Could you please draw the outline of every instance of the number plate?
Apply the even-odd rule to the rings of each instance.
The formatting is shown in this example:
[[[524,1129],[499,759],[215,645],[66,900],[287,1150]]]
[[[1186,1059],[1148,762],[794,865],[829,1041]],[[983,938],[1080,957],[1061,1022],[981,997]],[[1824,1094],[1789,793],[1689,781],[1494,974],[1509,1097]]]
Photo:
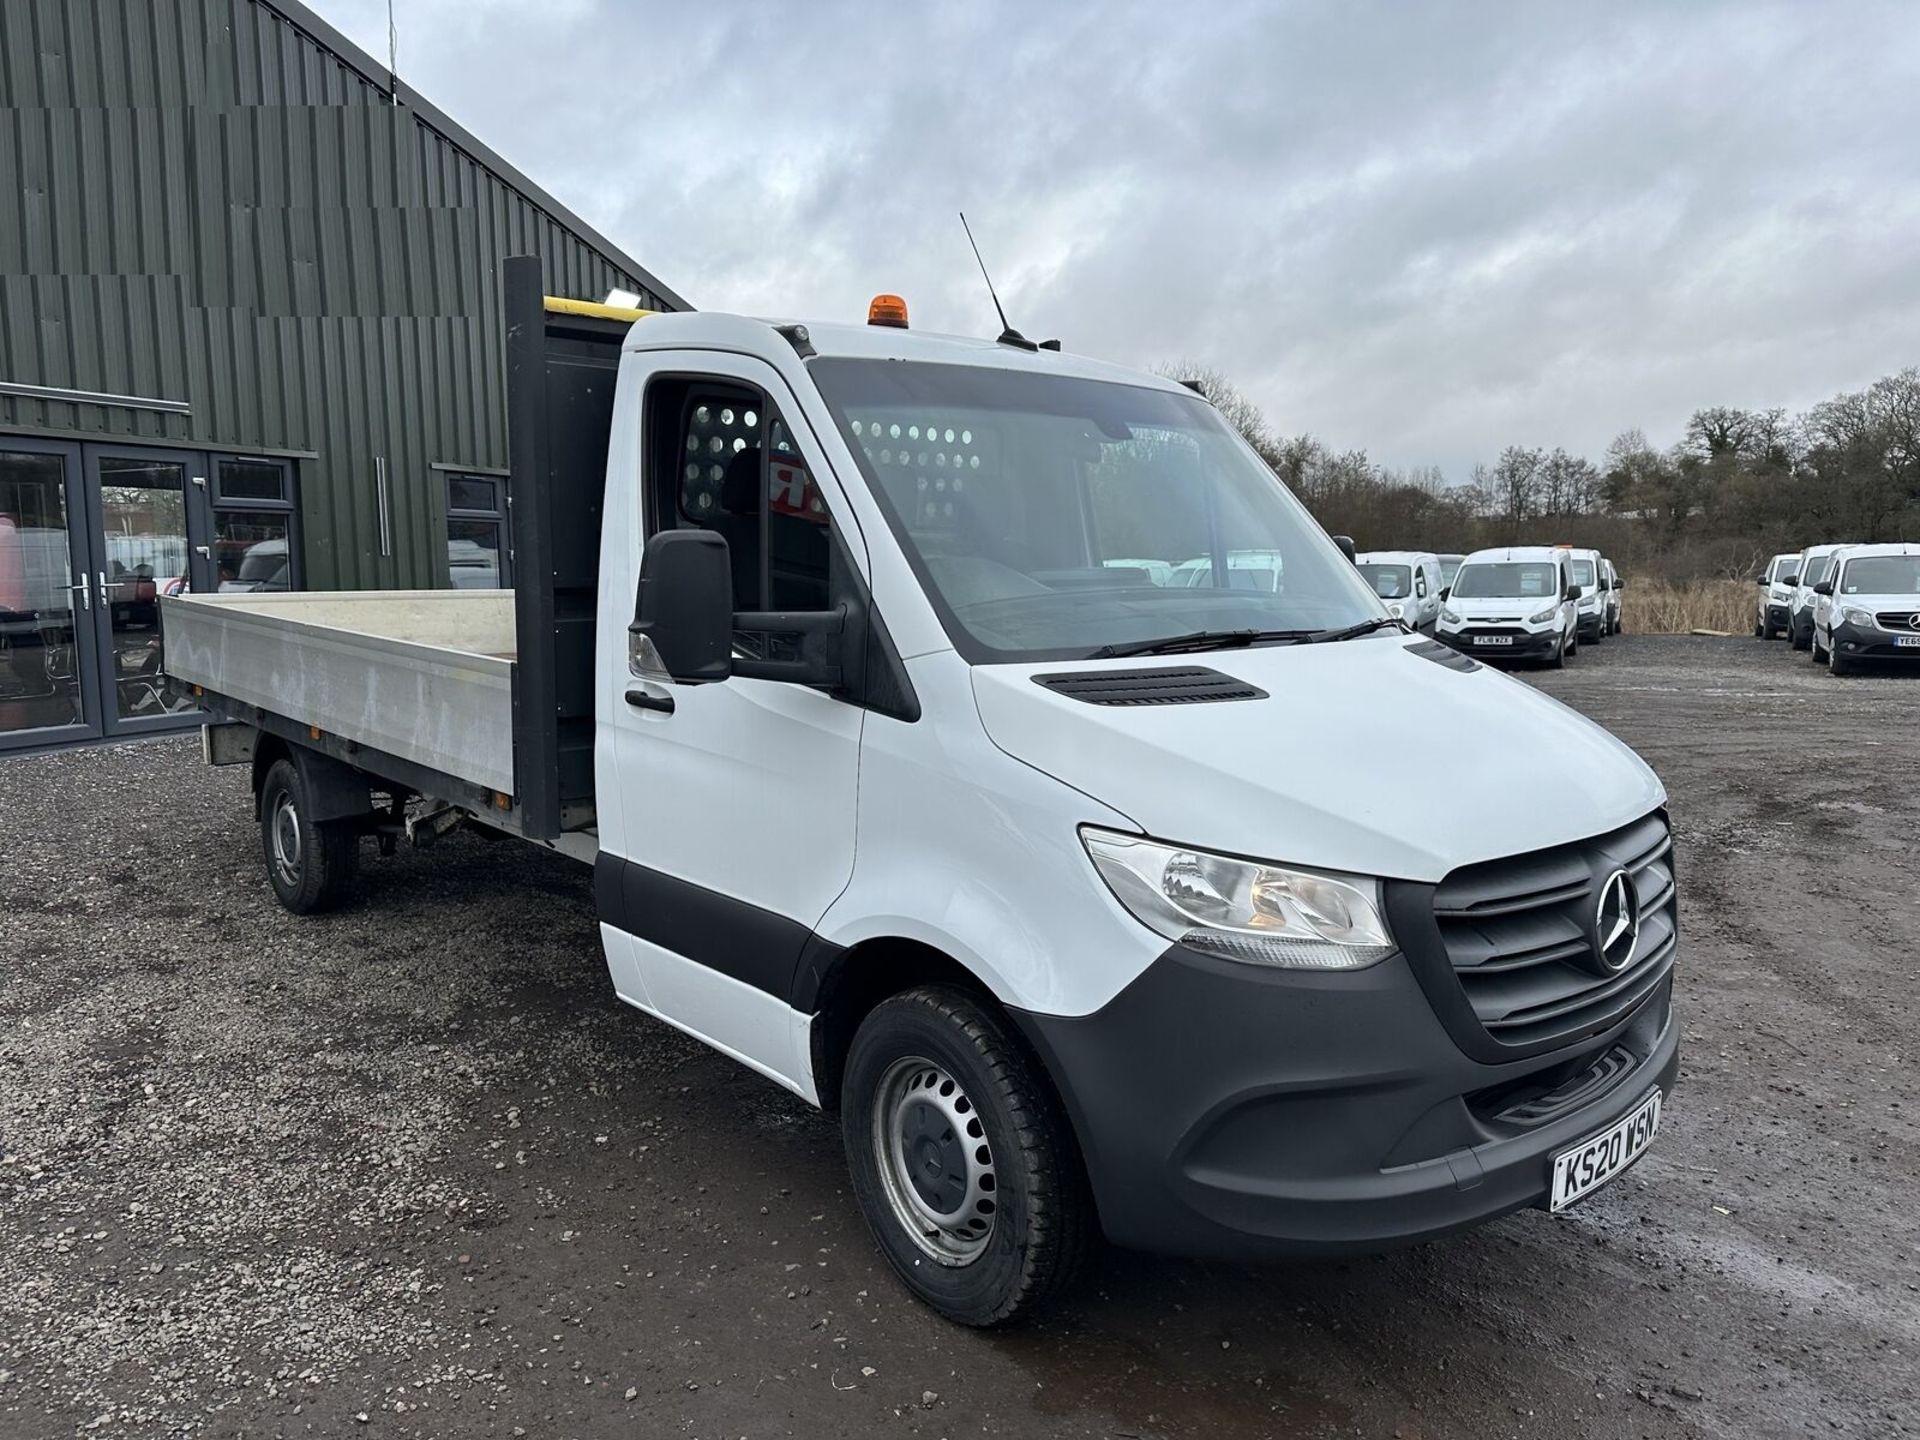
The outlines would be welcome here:
[[[1475,645],[1496,646],[1511,646],[1514,637],[1502,635],[1482,635],[1473,637]]]
[[[1661,1120],[1662,1093],[1656,1088],[1627,1116],[1569,1150],[1552,1157],[1550,1207],[1555,1213],[1578,1201],[1620,1174],[1650,1145]]]
[[[1896,647],[1903,648],[1920,648],[1920,634],[1910,636],[1898,636],[1895,640]]]

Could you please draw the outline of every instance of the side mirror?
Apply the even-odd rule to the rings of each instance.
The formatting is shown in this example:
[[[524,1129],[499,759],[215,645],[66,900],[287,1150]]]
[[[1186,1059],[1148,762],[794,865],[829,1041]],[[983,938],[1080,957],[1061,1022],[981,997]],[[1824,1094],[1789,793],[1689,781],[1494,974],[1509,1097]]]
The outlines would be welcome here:
[[[1581,594],[1581,587],[1576,583],[1569,582],[1565,588],[1562,599],[1578,601]]]
[[[1616,591],[1624,590],[1624,581],[1616,577],[1612,583],[1612,589]]]
[[[1764,573],[1755,577],[1755,583],[1763,586],[1768,583],[1766,575]]]
[[[732,672],[732,575],[727,541],[717,533],[701,529],[678,529],[658,532],[645,543],[636,593],[635,617],[629,632],[629,665],[636,675],[688,684],[724,682]]]
[[[1782,576],[1778,582],[1781,586],[1797,586],[1799,579],[1798,573],[1791,573]]]
[[[1349,562],[1355,562],[1357,554],[1355,543],[1351,536],[1343,535],[1336,535],[1331,538],[1337,547]]]
[[[1440,600],[1445,601],[1449,599],[1451,594],[1451,587],[1447,586],[1440,589],[1438,593]]]
[[[1823,580],[1811,587],[1816,595],[1831,597],[1834,593],[1832,581]]]

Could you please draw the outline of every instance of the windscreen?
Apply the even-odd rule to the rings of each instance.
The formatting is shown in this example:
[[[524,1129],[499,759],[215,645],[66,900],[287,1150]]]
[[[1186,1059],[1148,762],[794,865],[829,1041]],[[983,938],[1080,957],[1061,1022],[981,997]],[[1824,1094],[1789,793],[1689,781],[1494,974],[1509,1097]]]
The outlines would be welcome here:
[[[1558,567],[1554,562],[1486,562],[1463,565],[1457,575],[1451,594],[1456,598],[1558,598]]]
[[[1451,586],[1461,566],[1464,557],[1456,556],[1439,556],[1441,583],[1444,588]]]
[[[1374,563],[1360,563],[1356,568],[1378,596],[1384,599],[1399,599],[1411,597],[1412,592],[1412,575],[1411,566]]]
[[[1838,592],[1847,595],[1920,595],[1920,556],[1879,556],[1858,558],[1846,562],[1841,572]]]
[[[1221,630],[1284,632],[1335,629],[1383,617],[1383,608],[1347,561],[1273,474],[1202,398],[1149,387],[993,368],[930,363],[820,358],[808,367],[956,648],[972,662],[1088,657],[1104,649]]]
[[[1831,566],[1833,557],[1829,555],[1816,555],[1808,558],[1800,572],[1800,584],[1810,587],[1825,579]]]
[[[1569,563],[1573,581],[1583,587],[1592,587],[1595,583],[1595,572],[1593,562],[1586,559],[1574,558]]]

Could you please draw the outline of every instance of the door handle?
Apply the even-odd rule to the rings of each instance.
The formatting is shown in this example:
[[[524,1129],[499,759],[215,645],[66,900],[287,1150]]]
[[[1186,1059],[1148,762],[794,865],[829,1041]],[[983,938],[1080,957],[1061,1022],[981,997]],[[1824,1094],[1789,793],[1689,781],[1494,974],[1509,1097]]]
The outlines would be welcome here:
[[[110,600],[107,585],[107,577],[103,569],[96,572],[100,604],[105,608],[110,605]]]
[[[671,694],[655,695],[638,688],[625,691],[625,701],[634,708],[656,711],[665,714],[672,714],[675,710],[675,703]]]
[[[93,586],[91,581],[83,579],[64,588],[71,593],[77,593],[82,600],[83,609],[90,611],[92,603],[92,592]]]

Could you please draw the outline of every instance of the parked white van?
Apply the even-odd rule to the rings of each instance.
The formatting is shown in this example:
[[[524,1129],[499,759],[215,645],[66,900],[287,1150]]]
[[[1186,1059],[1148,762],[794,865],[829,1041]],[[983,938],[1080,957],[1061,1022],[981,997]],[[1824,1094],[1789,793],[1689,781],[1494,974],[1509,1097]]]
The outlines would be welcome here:
[[[1357,555],[1354,562],[1361,575],[1386,605],[1388,612],[1415,630],[1431,634],[1437,621],[1443,584],[1439,558],[1430,552],[1377,551]]]
[[[1855,542],[1813,544],[1801,553],[1794,569],[1798,581],[1792,588],[1789,605],[1788,636],[1793,650],[1807,650],[1811,646],[1817,597],[1813,588],[1828,575],[1835,556]]]
[[[1467,556],[1444,596],[1435,636],[1455,648],[1488,658],[1542,660],[1558,669],[1579,644],[1577,609],[1580,588],[1571,577],[1569,551],[1563,547],[1519,546],[1476,551]]]
[[[1799,552],[1775,555],[1767,566],[1755,579],[1759,587],[1754,634],[1757,638],[1771,639],[1777,634],[1789,634],[1790,611]]]
[[[1611,560],[1603,556],[1601,560],[1602,574],[1602,595],[1604,608],[1606,633],[1616,635],[1622,632],[1622,584],[1616,568]]]
[[[1886,543],[1848,546],[1835,557],[1832,574],[1814,585],[1817,601],[1811,650],[1815,664],[1824,658],[1835,676],[1851,672],[1863,660],[1920,660],[1920,544]]]
[[[1602,558],[1596,550],[1561,546],[1567,555],[1569,572],[1575,584],[1581,588],[1576,605],[1578,640],[1598,643],[1607,633],[1602,585]]]

